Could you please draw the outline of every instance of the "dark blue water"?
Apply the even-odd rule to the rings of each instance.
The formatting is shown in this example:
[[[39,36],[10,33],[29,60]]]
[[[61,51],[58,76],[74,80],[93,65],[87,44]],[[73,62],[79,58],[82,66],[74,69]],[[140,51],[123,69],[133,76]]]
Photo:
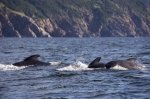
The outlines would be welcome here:
[[[148,99],[150,96],[150,74],[149,70],[150,66],[150,38],[82,38],[84,39],[76,38],[49,38],[51,39],[43,38],[25,38],[21,39],[17,38],[0,38],[0,99],[42,99],[49,98],[56,99],[54,98],[77,99],[125,99]],[[133,70],[106,70],[98,69],[94,70],[82,69],[78,67],[74,70],[68,68],[65,70],[59,70],[59,69],[70,66],[77,65],[83,65],[83,67],[99,56],[101,56],[103,62],[107,62],[113,60],[121,59],[125,59],[131,57],[135,57],[143,64],[147,67],[147,71]],[[12,66],[11,64],[22,60],[26,57],[33,54],[40,54],[43,61],[59,63],[54,65],[49,66],[29,67],[22,67],[24,68]]]

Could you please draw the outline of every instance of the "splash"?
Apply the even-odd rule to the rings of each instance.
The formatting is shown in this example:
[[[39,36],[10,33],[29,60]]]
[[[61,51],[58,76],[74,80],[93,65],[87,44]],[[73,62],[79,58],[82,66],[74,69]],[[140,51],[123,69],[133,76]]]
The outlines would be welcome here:
[[[114,66],[112,69],[115,70],[128,70],[128,69],[123,67],[119,65]]]
[[[147,71],[147,69],[145,65],[141,64],[137,65],[139,66],[136,66],[137,69],[143,71]]]
[[[18,70],[23,69],[27,66],[24,66],[18,67],[11,64],[10,65],[8,64],[0,64],[0,71],[4,71],[13,70]]]
[[[147,69],[145,65],[141,64],[137,64],[136,66],[132,66],[135,68],[133,68],[134,70],[147,71]],[[119,70],[130,70],[127,68],[123,67],[119,65],[117,65],[112,68],[110,69]]]
[[[63,62],[59,61],[55,61],[57,62],[49,62],[50,64],[56,66],[54,65],[59,65]]]
[[[56,69],[59,71],[77,71],[90,70],[94,70],[90,68],[88,68],[88,65],[79,61],[77,62],[76,62],[68,66],[62,68]]]

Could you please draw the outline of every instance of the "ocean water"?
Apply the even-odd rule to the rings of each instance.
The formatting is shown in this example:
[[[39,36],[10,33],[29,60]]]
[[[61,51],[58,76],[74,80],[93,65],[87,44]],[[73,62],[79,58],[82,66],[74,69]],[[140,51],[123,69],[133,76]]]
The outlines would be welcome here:
[[[81,38],[32,38],[21,38],[23,39],[15,38],[0,38],[0,99],[47,99],[149,99],[150,95],[150,39],[148,38]],[[101,61],[106,63],[112,60],[116,60],[125,59],[132,57],[136,58],[142,64],[146,66],[146,70],[128,70],[114,69],[110,70],[100,69],[91,69],[87,68],[89,63],[97,57],[102,57]],[[14,63],[20,61],[29,56],[34,54],[38,54],[41,55],[41,60],[47,62],[51,62],[53,65],[47,66],[29,67],[25,66],[21,67],[17,67],[12,65]]]

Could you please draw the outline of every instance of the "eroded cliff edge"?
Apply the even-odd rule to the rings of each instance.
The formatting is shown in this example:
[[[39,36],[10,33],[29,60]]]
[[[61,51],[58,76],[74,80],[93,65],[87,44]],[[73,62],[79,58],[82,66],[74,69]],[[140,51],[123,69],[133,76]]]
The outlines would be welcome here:
[[[147,0],[134,0],[132,1],[128,0],[121,2],[118,0],[82,0],[84,1],[78,0],[75,1],[67,0],[21,0],[16,1],[14,0],[1,0],[0,5],[0,36],[3,37],[108,37],[115,36],[119,37],[126,36],[134,37],[145,36],[150,36],[150,2]]]

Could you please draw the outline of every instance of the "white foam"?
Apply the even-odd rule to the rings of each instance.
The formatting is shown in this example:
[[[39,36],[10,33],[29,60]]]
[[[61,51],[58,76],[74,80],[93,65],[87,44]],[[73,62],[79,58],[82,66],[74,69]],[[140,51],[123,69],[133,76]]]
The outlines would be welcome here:
[[[138,67],[137,65],[137,69],[139,70],[146,71],[147,69],[145,65],[141,64],[140,63]]]
[[[138,64],[137,66],[134,66],[134,69],[137,70],[146,71],[147,70],[146,66],[142,64]],[[119,70],[130,70],[127,68],[125,68],[119,65],[114,66],[112,69]]]
[[[59,65],[63,62],[60,61],[56,61],[58,62],[48,62],[52,65]]]
[[[79,61],[75,63],[65,67],[57,69],[57,70],[62,71],[77,71],[90,70],[94,70],[92,68],[88,68],[88,65]]]
[[[114,66],[112,69],[119,70],[128,70],[128,69],[123,67],[119,65]]]
[[[0,64],[0,71],[15,70],[19,70],[25,68],[27,66],[24,66],[18,67],[11,64],[10,65],[8,64]]]

